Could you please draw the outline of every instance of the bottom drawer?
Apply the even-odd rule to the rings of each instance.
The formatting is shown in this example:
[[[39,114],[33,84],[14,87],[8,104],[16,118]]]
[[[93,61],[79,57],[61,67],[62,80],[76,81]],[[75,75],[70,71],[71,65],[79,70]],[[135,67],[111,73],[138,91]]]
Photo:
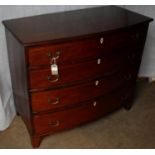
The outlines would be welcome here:
[[[119,92],[106,96],[103,96],[87,102],[80,105],[71,109],[67,109],[63,111],[60,111],[48,114],[42,115],[37,115],[33,117],[34,124],[35,128],[35,133],[38,134],[44,134],[51,133],[62,130],[71,128],[84,123],[94,120],[101,116],[113,111],[114,110],[122,106],[122,100],[124,92],[123,91],[119,91]]]

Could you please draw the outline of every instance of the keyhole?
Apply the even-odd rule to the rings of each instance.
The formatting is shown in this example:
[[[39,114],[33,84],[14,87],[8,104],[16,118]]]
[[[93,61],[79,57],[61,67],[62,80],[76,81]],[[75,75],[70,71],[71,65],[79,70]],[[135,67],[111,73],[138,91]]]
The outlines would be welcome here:
[[[97,86],[99,85],[99,81],[97,79],[95,82],[96,87]]]
[[[101,64],[101,59],[98,59],[97,62],[97,64]]]
[[[95,102],[94,100],[93,106],[95,107],[97,104],[96,100]]]
[[[104,40],[104,38],[102,36],[100,39],[100,44],[103,44]]]

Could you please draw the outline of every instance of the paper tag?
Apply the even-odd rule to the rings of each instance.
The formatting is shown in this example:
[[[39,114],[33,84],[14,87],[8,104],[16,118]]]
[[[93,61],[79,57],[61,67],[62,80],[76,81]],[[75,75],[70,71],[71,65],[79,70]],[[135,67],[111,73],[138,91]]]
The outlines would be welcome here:
[[[51,67],[51,74],[54,75],[58,75],[58,68],[57,64],[52,64]]]

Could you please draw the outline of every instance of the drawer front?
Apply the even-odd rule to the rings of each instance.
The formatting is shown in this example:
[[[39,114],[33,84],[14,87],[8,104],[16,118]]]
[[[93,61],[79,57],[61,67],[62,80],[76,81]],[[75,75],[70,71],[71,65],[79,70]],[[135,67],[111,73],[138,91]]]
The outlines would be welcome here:
[[[84,123],[94,120],[99,117],[113,111],[114,110],[122,106],[122,97],[123,97],[122,93],[118,92],[116,93],[115,93],[110,96],[104,96],[99,98],[95,100],[93,100],[83,104],[80,105],[82,106],[71,108],[73,109],[66,109],[66,110],[53,113],[44,115],[37,115],[33,117],[33,118],[35,129],[36,134],[42,134],[50,132],[54,132],[62,130],[71,128]]]
[[[125,65],[129,65],[129,63],[133,63],[133,59],[136,57],[133,58],[128,55],[126,51],[124,51],[120,54],[116,54],[111,56],[107,56],[99,59],[96,59],[92,61],[88,61],[84,63],[80,63],[72,65],[64,66],[62,65],[58,66],[59,70],[59,76],[51,75],[51,70],[49,69],[36,70],[30,71],[29,79],[30,77],[29,84],[29,88],[32,89],[36,89],[47,88],[52,86],[56,86],[73,83],[77,81],[86,80],[105,75],[111,74],[111,73],[116,71],[123,67],[125,67]]]
[[[110,39],[110,44],[112,47],[113,48],[117,48],[125,46],[131,47],[132,46],[134,47],[139,46],[143,46],[143,42],[144,43],[147,31],[147,26],[146,25],[139,27],[140,26],[133,28],[128,29],[130,30],[125,30],[121,32],[118,32],[114,33]]]
[[[147,28],[146,26],[140,26],[142,27],[135,28],[131,28],[128,30],[121,31],[116,33],[104,36],[85,39],[84,39],[77,41],[72,41],[64,43],[58,44],[47,45],[41,46],[37,46],[28,48],[28,63],[31,68],[31,66],[44,65],[49,65],[51,61],[52,58],[56,57],[57,59],[58,64],[61,64],[67,62],[71,62],[73,63],[80,59],[83,60],[86,58],[97,57],[101,57],[105,55],[110,53],[113,49],[125,46],[129,47],[133,45],[133,46],[137,46],[142,45],[142,44],[145,39]]]
[[[32,93],[31,96],[32,111],[35,112],[45,111],[48,110],[52,110],[52,109],[61,107],[68,106],[84,101],[88,100],[95,97],[100,96],[111,91],[113,91],[119,87],[133,76],[130,73],[126,74],[120,73],[115,75],[101,79],[98,79],[81,85],[69,87],[62,89],[58,89],[50,91],[40,92],[36,93]]]
[[[59,64],[66,62],[73,62],[80,59],[84,59],[88,57],[98,57],[102,56],[103,53],[108,52],[105,50],[104,49],[109,46],[109,42],[108,39],[101,37],[95,37],[93,38],[85,39],[77,41],[73,41],[65,43],[50,45],[34,47],[29,48],[28,51],[28,62],[30,66],[41,65],[48,65],[53,57],[57,57],[58,58],[57,61]]]

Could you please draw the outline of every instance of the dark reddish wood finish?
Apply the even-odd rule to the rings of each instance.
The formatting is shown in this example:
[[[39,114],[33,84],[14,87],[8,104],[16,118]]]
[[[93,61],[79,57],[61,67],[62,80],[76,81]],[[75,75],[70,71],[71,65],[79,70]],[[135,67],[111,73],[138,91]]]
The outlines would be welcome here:
[[[40,136],[32,136],[31,139],[31,143],[34,148],[40,147],[39,146],[42,140],[42,137]]]
[[[17,113],[21,116],[25,123],[27,127],[30,134],[33,134],[33,129],[31,119],[31,107],[29,103],[29,96],[27,80],[27,70],[26,66],[27,60],[25,59],[25,55],[24,48],[13,36],[6,28],[6,35],[8,51],[9,64],[10,68],[12,84],[13,93],[14,97],[15,105]]]
[[[32,106],[32,110],[35,112],[43,111],[47,110],[51,110],[55,108],[61,107],[68,106],[71,104],[79,103],[85,100],[87,100],[95,97],[100,96],[111,91],[113,91],[117,89],[122,85],[128,80],[131,78],[132,74],[130,73],[125,74],[121,72],[122,73],[116,74],[114,77],[113,75],[109,77],[110,76],[103,78],[99,78],[90,82],[75,86],[69,87],[67,87],[63,89],[59,89],[48,91],[40,92],[36,93],[32,93],[31,96],[32,102],[31,100]]]
[[[100,44],[100,37],[95,37],[88,39],[77,40],[79,41],[68,42],[60,44],[49,45],[43,46],[32,47],[28,49],[28,54],[29,66],[31,67],[37,65],[49,65],[52,57],[55,56],[57,51],[61,52],[60,53],[58,60],[57,58],[57,63],[60,64],[62,64],[69,61],[71,63],[75,61],[80,59],[84,59],[88,57],[97,56],[95,57],[100,57],[105,53],[107,52],[106,47],[107,46],[109,46],[109,43],[107,39],[105,39],[104,44]],[[51,53],[51,56],[49,56],[49,53]]]
[[[65,62],[69,63],[73,63],[82,59],[83,60],[90,57],[102,57],[111,53],[115,48],[119,48],[123,46],[128,46],[129,41],[131,46],[138,46],[141,44],[145,34],[146,28],[142,26],[141,28],[137,27],[128,29],[128,31],[122,31],[118,33],[115,33],[111,35],[101,35],[101,36],[84,39],[79,40],[77,41],[67,42],[60,44],[56,44],[41,46],[32,47],[28,49],[28,62],[30,67],[32,67],[40,65],[49,65],[52,57],[56,56],[56,52],[60,52],[59,58],[57,59],[57,63],[60,65],[65,63]],[[104,39],[103,43],[100,42],[103,37]]]
[[[51,75],[51,71],[50,66],[43,69],[39,69],[30,71],[29,78],[30,83],[29,84],[29,89],[33,90],[37,90],[50,87],[53,86],[59,86],[67,84],[74,83],[78,81],[87,80],[93,77],[95,78],[108,75],[119,70],[123,67],[128,65],[131,63],[135,62],[135,59],[137,62],[137,55],[139,59],[139,57],[140,49],[129,50],[126,48],[121,49],[115,50],[115,54],[112,54],[104,57],[100,57],[100,64],[98,64],[98,60],[97,58],[93,60],[89,61],[82,62],[74,64],[62,65],[58,65],[59,69],[59,80],[55,82],[50,82],[58,78],[54,75]],[[50,77],[50,80],[48,80],[48,77]]]
[[[25,46],[40,44],[52,43],[65,41],[69,41],[72,39],[82,38],[99,35],[112,33],[117,30],[125,29],[129,27],[135,26],[139,24],[147,23],[153,20],[153,19],[147,17],[139,14],[137,14],[122,8],[114,6],[107,6],[105,7],[99,7],[79,10],[75,12],[76,11],[71,11],[59,13],[42,15],[32,17],[28,17],[3,21],[5,27],[11,31],[16,38],[20,42]]]
[[[46,88],[51,86],[62,85],[72,83],[81,80],[85,80],[91,78],[89,77],[93,77],[100,76],[109,72],[115,71],[115,68],[113,68],[121,63],[121,65],[123,64],[121,58],[121,56],[119,59],[115,59],[115,57],[113,57],[113,59],[112,58],[108,59],[109,58],[105,59],[106,58],[101,59],[102,63],[98,65],[97,63],[97,59],[92,61],[89,61],[84,63],[80,63],[73,65],[68,66],[66,67],[60,66],[59,69],[59,80],[56,82],[50,82],[57,78],[57,76],[53,75],[51,75],[51,70],[47,68],[47,69],[42,70],[38,70],[30,71],[30,89],[37,89]],[[109,61],[107,60],[114,60],[113,61],[112,63],[108,63]],[[49,75],[51,78],[51,80],[48,80]],[[123,60],[123,57],[122,58]]]
[[[127,109],[131,107],[134,95],[134,89],[137,75],[140,64],[145,41],[149,23],[152,19],[115,6],[107,6],[68,12],[43,15],[3,21],[6,28],[6,34],[9,60],[11,75],[13,91],[17,113],[22,117],[29,131],[33,147],[38,147],[43,137],[49,134],[59,131],[72,128],[76,126],[96,119],[123,106]],[[47,76],[51,76],[51,80],[57,77],[52,76],[50,70],[50,62],[52,57],[56,55],[57,51],[61,51],[57,63],[59,70],[59,81],[52,83],[48,81]],[[97,59],[101,59],[101,63],[97,65]],[[95,80],[99,80],[99,84],[95,86]],[[103,44],[99,41],[103,38]],[[53,102],[58,104],[52,104]]]
[[[109,112],[111,112],[115,109],[119,108],[122,104],[122,93],[118,92],[114,94],[109,96],[109,95],[94,99],[81,105],[76,108],[71,108],[67,110],[67,109],[63,111],[44,115],[40,115],[34,116],[33,120],[35,125],[35,132],[38,134],[46,134],[49,132],[53,132],[69,128],[73,127],[77,125],[82,124],[89,121],[93,120]]]

